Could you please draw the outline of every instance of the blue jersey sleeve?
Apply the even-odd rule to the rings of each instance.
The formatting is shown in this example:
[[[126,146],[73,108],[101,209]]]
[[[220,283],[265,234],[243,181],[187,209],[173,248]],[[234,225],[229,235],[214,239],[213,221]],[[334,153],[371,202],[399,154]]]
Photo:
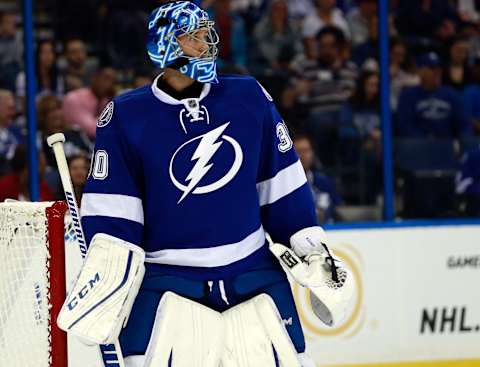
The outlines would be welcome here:
[[[142,197],[142,183],[141,162],[138,156],[138,151],[132,147],[121,121],[122,107],[115,102],[111,102],[101,116],[97,127],[96,142],[89,174],[82,198],[81,209],[82,222],[87,242],[90,243],[92,237],[97,233],[105,233],[141,246],[144,220],[144,215]]]
[[[265,90],[261,98],[265,98],[265,114],[263,124],[263,128],[261,156],[257,179],[257,189],[261,208],[262,224],[273,240],[288,245],[291,235],[304,228],[317,225],[316,213],[312,194],[307,182],[306,175],[294,149],[287,127],[276,109],[271,98]]]

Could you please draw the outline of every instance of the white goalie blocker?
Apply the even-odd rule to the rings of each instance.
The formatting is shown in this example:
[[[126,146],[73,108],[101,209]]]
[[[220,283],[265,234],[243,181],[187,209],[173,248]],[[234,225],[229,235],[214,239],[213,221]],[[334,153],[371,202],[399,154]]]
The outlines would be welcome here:
[[[301,367],[300,362],[303,358],[298,356],[283,324],[277,309],[272,299],[267,295],[263,294],[221,313],[188,299],[182,297],[170,292],[166,292],[160,301],[150,341],[145,356],[133,356],[125,358],[125,367],[151,367],[168,366],[171,358],[171,367],[275,367],[274,347],[281,367]]]
[[[85,261],[74,286],[67,298],[57,319],[57,324],[61,329],[79,337],[85,341],[98,344],[109,344],[115,342],[128,317],[144,276],[145,269],[144,265],[145,253],[140,247],[106,234],[96,234],[92,240]]]
[[[343,321],[354,299],[355,285],[353,275],[343,262],[333,257],[327,247],[323,245],[324,249],[306,256],[303,260],[292,249],[277,243],[273,243],[268,236],[270,251],[275,255],[286,272],[292,276],[296,282],[305,287],[309,288],[311,295],[311,303],[312,309],[317,317],[325,324],[332,327],[337,325]],[[297,236],[293,236],[291,240],[294,248],[297,242],[305,242],[305,229]]]

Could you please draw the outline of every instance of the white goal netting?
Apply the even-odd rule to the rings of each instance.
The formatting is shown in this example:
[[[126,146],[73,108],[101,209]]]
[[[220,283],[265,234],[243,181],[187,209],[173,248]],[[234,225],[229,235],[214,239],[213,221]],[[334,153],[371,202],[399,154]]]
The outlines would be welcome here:
[[[50,253],[53,249],[50,239],[55,231],[63,240],[64,234],[63,224],[54,228],[52,222],[47,219],[46,209],[54,203],[0,203],[0,367],[60,367],[60,364],[53,364],[52,319],[51,313],[53,304],[61,305],[64,299],[58,299],[51,294],[52,282],[57,282],[65,288],[64,283],[65,274],[52,273],[52,266],[51,257],[56,256],[56,252]],[[64,264],[64,250],[55,250],[63,256],[61,260]]]

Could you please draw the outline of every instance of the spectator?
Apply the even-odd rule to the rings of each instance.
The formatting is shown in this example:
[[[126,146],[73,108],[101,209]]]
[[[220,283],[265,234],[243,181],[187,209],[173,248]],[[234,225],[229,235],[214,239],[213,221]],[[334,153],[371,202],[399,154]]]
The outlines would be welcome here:
[[[315,37],[319,31],[328,26],[333,26],[337,28],[342,32],[345,39],[350,39],[350,33],[348,24],[343,15],[342,11],[336,7],[336,0],[316,0],[316,11],[307,16],[303,24],[302,35],[304,39],[305,50],[308,58],[313,59],[316,57],[316,42]]]
[[[409,51],[405,42],[395,37],[391,42],[390,47],[390,80],[391,102],[391,107],[393,112],[397,112],[398,100],[401,92],[405,87],[418,85],[420,82],[419,76],[413,72],[413,63],[409,54]]]
[[[87,86],[90,82],[91,77],[94,72],[94,68],[87,63],[87,57],[86,44],[80,39],[74,38],[65,42],[65,56],[66,64],[62,71],[66,86],[66,92]]]
[[[353,51],[352,59],[356,64],[361,69],[366,61],[371,59],[378,60],[378,18],[375,16],[369,18],[368,23],[368,35],[366,41],[354,48]]]
[[[275,70],[283,69],[287,69],[290,63],[296,55],[301,53],[302,49],[298,35],[295,31],[288,17],[288,6],[286,0],[273,0],[270,5],[268,12],[257,24],[254,31],[254,39],[256,47],[256,62],[262,67],[268,67]]]
[[[8,90],[0,90],[0,175],[4,174],[8,168],[8,161],[12,159],[19,139],[18,134],[12,126],[13,120],[15,116],[15,102],[13,94]]]
[[[91,86],[78,89],[70,92],[65,96],[63,108],[65,119],[68,124],[76,126],[85,133],[91,139],[95,138],[96,125],[98,117],[110,99],[114,98],[115,92],[116,74],[114,70],[110,68],[103,68],[95,73],[92,80]]]
[[[349,101],[343,107],[341,116],[342,126],[340,133],[341,138],[340,143],[344,165],[357,167],[363,172],[357,172],[359,177],[364,177],[366,183],[364,190],[362,187],[362,199],[369,203],[374,203],[377,196],[380,192],[382,181],[382,136],[379,111],[380,111],[379,80],[378,72],[365,72],[360,76],[355,93]],[[360,160],[359,152],[351,138],[360,142],[360,149],[364,159]]]
[[[80,205],[84,186],[86,182],[88,174],[89,168],[89,160],[85,155],[81,154],[71,156],[68,160],[68,165],[72,183],[75,196],[78,205]]]
[[[366,42],[369,36],[369,22],[372,18],[377,16],[377,0],[357,0],[358,6],[354,8],[348,13],[346,18],[348,22],[352,36],[352,43],[353,47],[357,46]]]
[[[305,59],[299,62],[296,66],[296,76],[292,79],[291,86],[285,92],[283,98],[283,104],[286,109],[291,108],[296,104],[303,105],[309,112],[321,117],[322,114],[326,114],[330,118],[332,113],[335,115],[352,94],[354,90],[357,76],[357,69],[353,63],[345,60],[343,55],[346,42],[344,35],[340,30],[334,27],[325,27],[317,34],[318,55],[316,60]]]
[[[59,72],[57,65],[57,56],[55,50],[55,46],[53,41],[42,41],[37,44],[35,67],[36,65],[37,88],[37,94],[41,96],[51,94],[59,96],[63,96],[65,89],[65,85],[63,77]],[[26,82],[25,73],[21,72],[17,77],[16,86],[16,93],[17,97],[24,98],[26,89]]]
[[[362,138],[378,147],[381,145],[381,135],[379,110],[380,106],[379,101],[379,77],[377,72],[365,72],[360,76],[355,93],[348,102],[344,104],[342,111],[342,121],[348,125],[353,125]]]
[[[470,84],[465,88],[463,95],[465,110],[468,119],[472,124],[474,128],[476,135],[480,135],[480,58],[477,58],[472,66],[471,71],[471,76],[469,79]]]
[[[480,20],[480,3],[476,0],[457,0],[457,9],[460,17],[462,21],[475,23]]]
[[[314,162],[315,156],[311,142],[308,136],[299,134],[294,138],[294,145],[306,174],[308,182],[315,200],[317,215],[320,223],[330,223],[339,219],[336,211],[336,207],[341,204],[342,200],[336,191],[335,187],[331,179],[319,171],[314,169]]]
[[[398,110],[398,132],[400,136],[411,138],[429,137],[442,138],[457,138],[471,135],[472,127],[463,110],[463,104],[459,94],[453,88],[442,85],[442,72],[440,60],[435,53],[431,52],[420,56],[417,62],[418,72],[421,82],[420,86],[409,87],[403,90],[400,96]]]
[[[2,177],[0,180],[0,202],[2,202],[6,199],[12,199],[22,201],[30,201],[29,188],[29,174],[27,156],[27,148],[23,145],[18,145],[15,150],[14,156],[11,163],[12,169],[12,173]],[[38,173],[40,177],[40,201],[51,201],[55,199],[51,189],[44,180],[45,164],[45,157],[40,152],[39,157],[39,162]]]
[[[455,37],[452,41],[448,51],[447,63],[446,63],[443,74],[444,80],[443,79],[444,84],[460,90],[462,90],[470,78],[468,64],[469,40],[464,37]]]
[[[243,19],[231,11],[231,0],[216,0],[213,5],[210,11],[216,25],[219,35],[222,40],[219,45],[219,52],[218,67],[225,72],[230,72],[245,73],[247,61],[247,39],[245,27]]]
[[[424,38],[435,39],[445,41],[452,37],[455,34],[456,24],[458,20],[458,15],[455,8],[453,8],[448,0],[418,0],[416,1],[399,1],[396,20],[396,26],[400,34],[414,38]]]
[[[291,19],[298,20],[302,20],[307,16],[315,11],[315,7],[312,1],[310,0],[288,0],[288,4],[289,16]]]
[[[13,92],[15,89],[15,80],[22,66],[23,48],[23,44],[16,25],[16,14],[12,12],[0,12],[0,88],[8,89]]]
[[[65,123],[64,114],[62,108],[62,103],[57,97],[51,96],[43,96],[37,104],[38,120],[41,133],[42,149],[45,155],[48,168],[56,169],[56,161],[52,149],[47,145],[46,138],[54,133],[64,133],[66,140],[64,144],[64,148],[67,158],[74,155],[83,154],[88,155],[93,147],[87,135],[78,129],[74,129]]]
[[[465,212],[468,216],[480,217],[480,145],[466,154],[465,154],[461,161],[461,168],[456,177],[456,193],[464,197],[466,205]]]

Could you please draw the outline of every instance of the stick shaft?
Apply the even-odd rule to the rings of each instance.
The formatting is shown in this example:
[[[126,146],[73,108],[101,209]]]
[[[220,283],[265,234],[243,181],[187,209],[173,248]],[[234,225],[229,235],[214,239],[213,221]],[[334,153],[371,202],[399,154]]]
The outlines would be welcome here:
[[[82,258],[83,260],[85,258],[87,251],[87,246],[83,230],[80,219],[80,214],[75,197],[72,183],[62,141],[56,141],[51,146],[54,152],[61,180],[67,203],[73,222]],[[125,367],[121,350],[118,340],[113,345],[113,349],[109,354],[109,358],[113,353],[117,358],[117,362],[116,366],[121,367]],[[105,360],[102,348],[99,348],[101,356]],[[111,365],[115,367],[115,364]]]
[[[63,147],[63,142],[55,142],[52,146],[56,160],[61,180],[67,203],[72,219],[82,258],[85,258],[87,251],[87,246],[80,220],[80,214],[75,197],[68,166]]]

